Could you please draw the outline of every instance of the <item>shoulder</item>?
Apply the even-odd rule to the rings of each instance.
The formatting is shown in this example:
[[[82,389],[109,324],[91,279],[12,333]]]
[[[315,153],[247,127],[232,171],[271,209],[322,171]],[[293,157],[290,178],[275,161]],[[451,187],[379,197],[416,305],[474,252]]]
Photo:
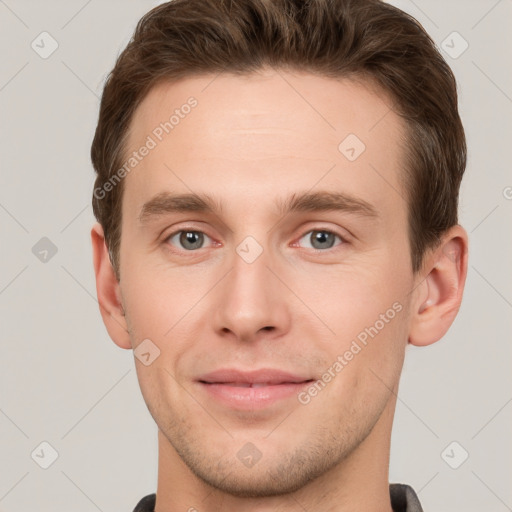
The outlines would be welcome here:
[[[405,484],[398,484],[390,484],[390,492],[391,502],[394,512],[423,512],[420,502],[413,488]],[[154,512],[154,508],[156,499],[156,494],[151,494],[142,498],[138,503],[133,511],[134,512]]]
[[[390,494],[392,507],[394,512],[423,512],[420,502],[413,488],[408,485],[394,483],[396,484],[390,484]]]
[[[153,493],[142,498],[138,503],[133,511],[134,512],[154,512],[155,503],[156,499],[156,495],[157,494]]]

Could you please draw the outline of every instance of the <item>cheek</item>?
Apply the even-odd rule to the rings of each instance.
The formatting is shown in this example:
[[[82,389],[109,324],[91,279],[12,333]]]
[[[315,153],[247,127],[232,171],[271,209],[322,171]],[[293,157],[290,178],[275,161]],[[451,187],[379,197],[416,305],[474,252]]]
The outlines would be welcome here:
[[[197,269],[191,270],[180,268],[174,268],[160,264],[155,265],[147,262],[143,266],[144,260],[132,261],[127,257],[125,264],[127,279],[123,282],[121,287],[126,308],[131,320],[134,335],[137,342],[145,338],[152,338],[166,343],[183,321],[187,322],[189,314],[195,310],[209,289],[212,285],[207,273]]]
[[[400,276],[389,276],[389,284],[380,277],[385,273],[384,269],[374,267],[366,271],[356,267],[349,269],[339,267],[326,274],[321,269],[317,271],[317,275],[310,273],[307,280],[303,280],[298,293],[307,298],[308,304],[331,329],[336,334],[332,335],[340,340],[352,339],[367,328],[374,326],[380,331],[386,331],[391,324],[396,325],[402,321],[402,314],[406,286]],[[314,283],[322,283],[321,287]]]
[[[373,264],[357,267],[332,269],[327,276],[323,275],[321,291],[310,284],[318,282],[321,272],[303,281],[301,293],[312,299],[309,305],[329,327],[334,332],[331,336],[319,338],[317,349],[321,351],[326,371],[330,370],[336,376],[328,394],[336,401],[338,396],[356,396],[367,405],[382,400],[395,385],[399,377],[407,343],[407,294],[408,278],[406,273],[394,272],[392,262],[388,266],[383,258]],[[383,275],[388,276],[384,281]]]
[[[137,371],[142,393],[148,404],[157,409],[162,400],[170,400],[171,404],[183,401],[179,397],[180,390],[177,382],[183,381],[194,366],[194,356],[201,348],[208,322],[211,318],[212,305],[208,301],[207,292],[214,285],[204,272],[200,275],[196,272],[154,268],[130,274],[131,281],[124,283],[123,294],[126,307],[126,316],[130,326],[130,336],[135,347],[144,340],[148,339],[156,345],[159,355],[150,366],[144,366],[140,361],[136,361]]]

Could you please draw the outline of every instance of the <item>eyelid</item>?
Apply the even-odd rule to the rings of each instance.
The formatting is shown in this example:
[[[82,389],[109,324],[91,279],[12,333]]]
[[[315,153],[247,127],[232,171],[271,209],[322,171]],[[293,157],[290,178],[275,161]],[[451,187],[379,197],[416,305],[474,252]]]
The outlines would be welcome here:
[[[313,232],[323,232],[330,233],[338,237],[342,242],[331,247],[326,249],[302,248],[318,253],[326,253],[330,251],[334,250],[338,247],[349,243],[348,237],[331,228],[324,227],[320,226],[315,226],[305,231],[291,244],[293,247],[297,246],[299,241],[307,235]]]
[[[202,234],[213,242],[219,244],[216,240],[202,229],[192,226],[180,226],[179,228],[175,229],[162,237],[164,245],[168,246],[173,247],[172,251],[175,252],[186,253],[191,254],[196,253],[203,249],[208,247],[202,247],[199,249],[191,250],[187,250],[173,245],[168,241],[174,236],[183,232],[194,232]]]

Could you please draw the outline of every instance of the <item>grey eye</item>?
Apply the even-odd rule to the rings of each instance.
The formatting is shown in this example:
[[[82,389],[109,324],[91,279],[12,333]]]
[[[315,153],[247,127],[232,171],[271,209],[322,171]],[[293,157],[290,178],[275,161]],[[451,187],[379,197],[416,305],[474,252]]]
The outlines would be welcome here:
[[[189,250],[193,250],[201,248],[204,242],[205,235],[201,232],[197,231],[186,230],[182,230],[169,237],[169,241],[175,245],[176,245],[175,239],[178,237],[179,245],[184,249]]]
[[[332,232],[325,230],[312,230],[305,234],[300,240],[305,240],[310,243],[309,247],[317,250],[328,249],[333,247],[337,237],[341,242],[341,237]]]

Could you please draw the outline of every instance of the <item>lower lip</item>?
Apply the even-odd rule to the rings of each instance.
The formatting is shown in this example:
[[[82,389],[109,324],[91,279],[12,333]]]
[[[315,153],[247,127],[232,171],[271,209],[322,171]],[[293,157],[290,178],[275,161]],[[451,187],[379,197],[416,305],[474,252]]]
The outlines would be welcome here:
[[[232,408],[251,410],[264,408],[282,400],[289,399],[298,395],[303,388],[309,385],[311,381],[297,383],[287,383],[257,387],[238,387],[231,385],[199,382],[203,389],[213,398]]]

